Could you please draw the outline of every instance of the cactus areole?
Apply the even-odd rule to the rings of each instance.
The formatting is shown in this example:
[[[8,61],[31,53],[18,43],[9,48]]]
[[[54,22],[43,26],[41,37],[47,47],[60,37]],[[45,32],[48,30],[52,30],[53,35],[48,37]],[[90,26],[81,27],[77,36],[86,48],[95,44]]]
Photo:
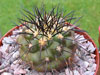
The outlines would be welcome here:
[[[31,66],[31,68],[36,69],[34,70],[41,72],[50,71],[57,70],[55,71],[60,71],[64,69],[66,67],[70,67],[72,70],[73,62],[74,62],[73,58],[74,54],[79,47],[77,44],[76,39],[75,41],[74,35],[76,31],[80,33],[83,32],[84,32],[84,30],[78,29],[76,25],[75,26],[76,22],[80,19],[80,17],[78,18],[73,16],[74,12],[75,11],[72,11],[66,15],[64,16],[62,12],[60,14],[58,8],[51,8],[53,9],[49,12],[43,9],[41,10],[36,7],[35,9],[34,7],[34,11],[33,13],[28,10],[24,9],[25,13],[23,13],[21,14],[25,17],[23,18],[18,18],[18,19],[22,26],[17,25],[19,27],[20,27],[20,32],[18,34],[17,42],[19,43],[20,47],[20,55],[21,59]],[[75,25],[71,25],[71,21],[75,21],[72,23]]]

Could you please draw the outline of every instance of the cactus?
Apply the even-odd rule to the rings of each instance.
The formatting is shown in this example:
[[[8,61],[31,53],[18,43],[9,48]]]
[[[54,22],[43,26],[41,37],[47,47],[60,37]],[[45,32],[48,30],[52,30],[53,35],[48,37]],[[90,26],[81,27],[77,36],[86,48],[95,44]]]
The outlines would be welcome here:
[[[59,9],[54,8],[49,12],[48,12],[45,10],[40,10],[40,9],[36,7],[34,10],[34,13],[32,13],[28,10],[24,9],[24,10],[26,13],[27,14],[21,13],[24,15],[24,19],[20,18],[19,17],[19,22],[23,25],[19,36],[18,35],[17,41],[20,45],[20,55],[22,60],[24,61],[37,71],[41,72],[42,71],[52,71],[53,69],[58,70],[64,69],[63,68],[67,65],[71,65],[71,63],[73,60],[73,56],[77,48],[77,46],[74,40],[74,35],[75,31],[83,31],[81,30],[75,29],[76,26],[71,26],[71,24],[70,22],[75,19],[77,19],[76,17],[73,17],[73,11],[69,13],[65,16],[63,16],[63,13],[59,13],[58,10]],[[68,63],[69,59],[71,61]],[[74,21],[76,22],[78,20]]]

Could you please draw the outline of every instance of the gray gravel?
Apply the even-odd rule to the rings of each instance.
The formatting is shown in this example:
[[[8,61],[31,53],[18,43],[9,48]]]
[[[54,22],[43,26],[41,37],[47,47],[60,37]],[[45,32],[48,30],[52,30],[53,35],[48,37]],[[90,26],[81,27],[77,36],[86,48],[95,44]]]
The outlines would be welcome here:
[[[15,42],[17,37],[19,36],[13,35],[12,36],[6,37],[2,40],[3,45],[1,46],[0,47],[0,64],[1,62],[0,70],[0,75],[22,75],[20,74],[27,75],[44,75],[44,73],[38,72],[33,69],[34,70],[31,70],[27,69],[31,66],[25,64],[24,60],[23,62],[19,57],[18,59],[19,55],[19,46],[16,42],[14,45],[14,43],[11,45],[7,43],[10,43]],[[78,45],[82,47],[82,49],[81,47],[79,51],[77,48],[76,52],[74,56],[75,56],[74,59],[75,60],[74,63],[75,63],[73,68],[74,68],[72,71],[70,68],[66,68],[64,72],[59,73],[53,75],[94,75],[96,69],[96,65],[95,60],[96,55],[94,54],[95,48],[92,43],[86,40],[83,35],[75,34],[75,38]],[[20,30],[16,30],[12,32],[14,33],[12,34],[15,34],[19,32],[20,32]],[[46,75],[52,75],[49,71]],[[88,50],[87,48],[88,46]],[[80,59],[81,58],[83,59]]]

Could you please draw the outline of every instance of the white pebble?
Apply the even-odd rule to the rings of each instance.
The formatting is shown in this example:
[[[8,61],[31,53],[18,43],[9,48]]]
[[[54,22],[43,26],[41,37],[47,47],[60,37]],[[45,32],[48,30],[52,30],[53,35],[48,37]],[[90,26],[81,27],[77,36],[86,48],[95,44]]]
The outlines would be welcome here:
[[[17,69],[19,65],[20,64],[11,64],[11,69]]]
[[[6,67],[8,68],[0,69],[0,73],[1,73],[8,70],[10,68]]]
[[[22,60],[20,59],[18,60],[16,60],[12,63],[15,64],[22,63]]]
[[[0,75],[13,75],[11,73],[5,72]]]
[[[94,72],[96,70],[96,66],[98,65],[94,64],[93,64],[91,68],[91,71]]]
[[[2,44],[7,43],[12,43],[13,41],[11,37],[5,37],[2,42],[4,43]]]
[[[95,72],[87,71],[82,75],[94,75]]]
[[[86,61],[84,61],[84,66],[86,69],[89,65],[90,64]]]
[[[74,72],[74,75],[80,75],[80,73],[76,70],[72,71]]]
[[[26,71],[22,69],[18,69],[14,71],[14,75],[25,74],[26,74]]]
[[[18,58],[19,56],[19,51],[16,51],[13,55],[12,57],[14,58]]]
[[[87,61],[90,63],[95,63],[95,59],[88,59]]]
[[[73,73],[70,69],[66,68],[68,69],[65,69],[65,74],[68,75],[73,75]]]
[[[0,51],[4,54],[6,54],[6,50],[8,49],[9,45],[10,44],[3,44],[3,46],[1,46],[1,50]]]
[[[94,58],[97,56],[95,54],[91,54],[91,57]]]
[[[84,62],[83,64],[84,61],[80,59],[80,60],[77,64],[80,66],[84,66]]]
[[[94,52],[96,48],[94,47],[92,43],[88,41],[89,47],[88,46],[88,51],[93,52]]]

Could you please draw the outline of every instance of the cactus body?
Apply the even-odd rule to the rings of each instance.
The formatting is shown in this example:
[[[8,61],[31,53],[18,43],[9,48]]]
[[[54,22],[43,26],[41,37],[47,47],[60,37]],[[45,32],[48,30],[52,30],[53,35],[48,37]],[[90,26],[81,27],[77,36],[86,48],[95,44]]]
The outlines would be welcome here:
[[[70,17],[66,19],[66,17],[64,18],[61,13],[59,15],[54,13],[54,9],[49,13],[41,13],[39,9],[37,8],[35,8],[35,13],[33,14],[30,12],[26,10],[27,14],[25,17],[28,19],[24,20],[26,19],[19,19],[23,26],[22,28],[22,32],[20,32],[21,36],[20,34],[18,38],[17,37],[17,41],[20,45],[20,55],[22,59],[23,60],[28,63],[36,70],[39,71],[45,71],[45,68],[47,71],[51,71],[52,69],[61,70],[59,69],[66,67],[64,66],[68,64],[67,61],[68,59],[73,57],[73,53],[74,54],[76,49],[76,45],[74,41],[74,37],[73,37],[75,32],[73,31],[74,27],[71,28],[69,21],[73,19],[74,18]],[[26,23],[23,23],[24,22]],[[65,23],[66,22],[68,23]]]

